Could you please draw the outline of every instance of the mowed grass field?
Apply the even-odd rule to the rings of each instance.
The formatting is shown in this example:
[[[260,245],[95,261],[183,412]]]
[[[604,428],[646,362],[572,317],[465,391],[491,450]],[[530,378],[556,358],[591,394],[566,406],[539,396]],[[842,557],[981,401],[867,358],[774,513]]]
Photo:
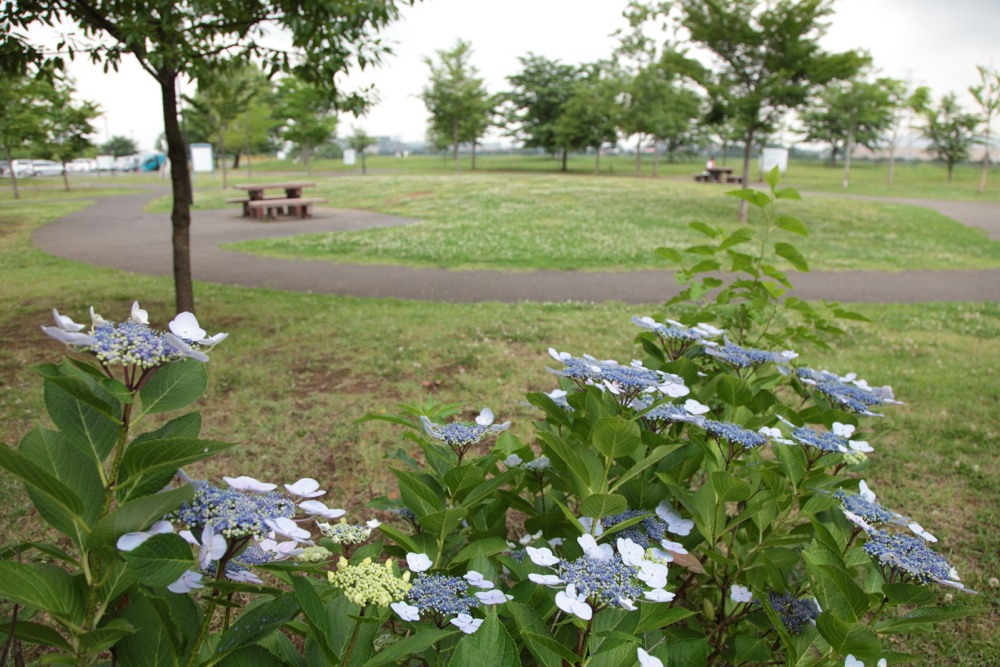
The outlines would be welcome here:
[[[705,240],[687,225],[700,220],[732,232],[742,224],[736,220],[737,199],[725,195],[726,186],[696,184],[672,179],[627,178],[572,175],[476,172],[458,175],[373,173],[368,175],[317,176],[309,194],[328,199],[327,207],[364,209],[405,217],[417,222],[403,227],[305,235],[247,242],[229,248],[268,255],[365,264],[396,264],[453,269],[625,271],[664,268],[664,261],[651,251],[661,246],[680,249]],[[938,213],[919,206],[839,198],[807,193],[801,201],[782,200],[776,212],[800,218],[811,230],[807,238],[781,234],[800,249],[814,270],[841,270],[972,269],[1000,267],[1000,242],[990,240],[983,231],[962,225]],[[209,186],[196,190],[196,207],[208,209],[236,207],[224,201],[234,193]],[[154,210],[169,211],[168,197],[156,202]]]
[[[196,476],[247,475],[288,482],[307,474],[318,478],[354,520],[377,515],[365,506],[366,499],[395,491],[384,456],[410,444],[390,425],[355,421],[368,412],[392,412],[396,403],[459,402],[469,418],[487,405],[526,439],[536,414],[520,402],[523,392],[553,389],[546,347],[626,361],[637,354],[630,315],[664,315],[655,303],[645,308],[620,304],[449,304],[330,297],[198,284],[198,316],[209,333],[228,331],[232,336],[211,355],[209,391],[199,406],[205,417],[205,436],[240,443],[231,453],[189,471]],[[809,365],[841,372],[855,371],[874,384],[891,384],[905,405],[892,407],[885,419],[864,422],[876,453],[864,475],[886,505],[911,515],[941,539],[937,547],[957,567],[967,585],[980,591],[977,597],[952,596],[977,607],[981,613],[903,642],[896,648],[919,655],[921,665],[1000,665],[995,629],[1000,619],[1000,465],[994,452],[1000,431],[1000,307],[995,303],[861,306],[872,323],[850,323],[831,351],[798,349]],[[13,446],[36,422],[45,422],[40,380],[26,367],[31,363],[59,361],[64,349],[37,329],[50,321],[52,307],[83,321],[91,304],[107,317],[124,318],[133,299],[138,299],[160,327],[174,315],[170,280],[101,269],[46,256],[30,245],[30,230],[88,203],[54,198],[45,205],[26,201],[0,207],[0,326],[5,344],[0,350],[0,428],[4,442]],[[0,542],[37,538],[40,525],[18,483],[0,473]],[[468,218],[483,219],[483,195],[470,194]],[[372,179],[369,198],[389,198]],[[950,591],[938,591],[943,605]],[[475,178],[464,186],[475,192]],[[351,182],[367,187],[365,177]]]

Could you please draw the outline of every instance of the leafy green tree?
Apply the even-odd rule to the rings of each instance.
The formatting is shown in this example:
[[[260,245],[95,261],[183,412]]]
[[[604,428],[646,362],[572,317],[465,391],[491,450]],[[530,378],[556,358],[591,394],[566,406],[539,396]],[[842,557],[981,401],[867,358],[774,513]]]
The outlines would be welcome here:
[[[600,159],[602,147],[608,143],[616,143],[618,136],[618,126],[616,97],[620,88],[620,81],[614,74],[607,63],[597,63],[584,67],[585,75],[575,85],[574,93],[567,101],[554,127],[556,145],[565,152],[590,148],[595,150],[595,174],[600,172]]]
[[[313,149],[335,135],[337,123],[335,104],[320,88],[297,77],[286,77],[279,82],[278,89],[279,102],[277,112],[283,123],[281,133],[282,138],[296,145],[307,168],[307,173],[311,174],[310,160]]]
[[[990,162],[991,134],[991,125],[993,116],[1000,110],[1000,72],[980,65],[977,67],[981,81],[980,85],[970,87],[969,91],[980,105],[982,116],[982,137],[980,141],[984,149],[980,178],[977,187],[977,193],[982,194],[985,189]]]
[[[100,113],[96,104],[88,101],[77,102],[73,99],[74,87],[68,82],[63,85],[52,87],[50,106],[43,122],[45,135],[42,146],[45,156],[61,162],[63,166],[63,178],[65,190],[70,191],[67,166],[68,162],[79,157],[95,146],[89,137],[94,133],[92,122]]]
[[[425,62],[430,69],[430,82],[423,90],[421,96],[430,115],[431,133],[439,140],[449,136],[456,172],[460,171],[459,148],[462,143],[471,143],[474,149],[476,142],[485,134],[494,105],[492,98],[486,91],[483,79],[478,76],[478,71],[470,62],[472,52],[471,43],[459,40],[453,49],[437,51],[438,62],[426,57]]]
[[[378,143],[377,139],[367,134],[362,127],[356,127],[350,137],[348,137],[348,144],[350,148],[354,149],[361,158],[362,168],[362,175],[366,174],[366,165],[367,147]]]
[[[42,77],[35,77],[22,73],[0,71],[0,131],[0,146],[3,150],[5,159],[11,164],[17,149],[26,145],[40,141],[44,136],[43,120],[49,107],[46,91],[52,85]],[[20,198],[18,182],[14,169],[8,169],[14,198]]]
[[[102,153],[112,155],[117,158],[123,156],[134,155],[139,151],[136,142],[131,138],[119,135],[112,135],[106,142],[100,145],[100,149]]]
[[[507,78],[512,89],[503,95],[507,105],[506,122],[510,134],[523,142],[525,148],[540,148],[553,155],[561,152],[561,171],[567,171],[567,150],[559,146],[556,136],[556,126],[567,102],[576,93],[576,84],[585,73],[578,67],[565,64],[530,53],[519,59],[522,68],[520,72]]]
[[[924,111],[925,126],[923,130],[924,137],[930,142],[928,149],[936,158],[945,162],[947,169],[948,181],[952,181],[954,164],[968,158],[969,151],[975,140],[974,132],[979,124],[979,118],[972,114],[964,113],[958,103],[956,95],[952,93],[943,97],[936,108],[930,108]]]
[[[274,147],[272,139],[278,127],[278,122],[273,113],[276,98],[268,83],[268,89],[262,92],[252,99],[246,110],[234,119],[229,130],[226,134],[227,145],[241,146],[241,152],[237,154],[233,165],[234,169],[239,168],[240,155],[246,155],[247,177],[252,176],[252,154],[256,152],[271,151]]]
[[[258,61],[266,71],[290,71],[314,83],[341,109],[358,113],[370,103],[364,93],[344,93],[337,88],[338,76],[353,67],[363,68],[378,63],[386,48],[379,39],[377,32],[398,17],[398,4],[413,4],[414,0],[381,0],[303,3],[296,0],[260,0],[248,3],[219,0],[149,0],[139,3],[129,0],[22,0],[0,4],[0,22],[6,28],[0,35],[0,69],[22,71],[28,62],[46,63],[56,67],[64,65],[62,52],[86,54],[91,60],[113,69],[129,54],[159,84],[173,191],[172,224],[173,266],[177,311],[195,311],[190,259],[190,186],[185,145],[178,118],[176,81],[180,73],[196,79],[232,59]],[[64,37],[54,50],[49,45],[32,41],[32,35],[45,33],[40,27],[60,29],[64,24],[77,25],[73,35]],[[288,37],[278,45],[261,37],[282,30]]]
[[[925,86],[918,87],[911,91],[907,85],[897,81],[890,86],[888,93],[893,101],[894,110],[893,121],[888,134],[887,145],[889,156],[887,176],[887,185],[892,185],[894,179],[895,159],[895,152],[897,144],[899,130],[904,112],[922,113],[928,106],[930,98],[930,89]]]
[[[823,18],[832,12],[829,0],[779,0],[762,4],[755,0],[678,0],[681,25],[688,31],[691,41],[710,50],[715,55],[715,72],[705,70],[700,81],[713,101],[714,120],[731,119],[734,125],[742,128],[744,149],[742,171],[743,184],[748,183],[750,164],[754,146],[760,135],[771,131],[788,109],[803,106],[815,88],[834,80],[849,78],[857,73],[866,60],[864,56],[851,52],[833,54],[822,51],[818,42],[824,31]],[[740,201],[740,221],[746,221],[748,206],[745,200]]]
[[[880,145],[886,132],[891,128],[894,121],[896,100],[890,91],[904,83],[892,79],[883,78],[873,81],[858,79],[833,82],[824,88],[813,106],[800,115],[806,130],[805,141],[823,142],[831,144],[831,161],[835,165],[837,152],[843,151],[845,160],[842,188],[848,188],[851,158],[855,146],[861,145],[873,150]]]
[[[220,159],[223,189],[227,188],[227,164],[226,155],[227,139],[238,117],[247,111],[254,98],[261,92],[266,80],[258,68],[252,64],[237,63],[222,63],[217,69],[203,73],[198,80],[198,89],[194,96],[184,98],[188,105],[187,120],[191,129],[202,134],[216,146]]]

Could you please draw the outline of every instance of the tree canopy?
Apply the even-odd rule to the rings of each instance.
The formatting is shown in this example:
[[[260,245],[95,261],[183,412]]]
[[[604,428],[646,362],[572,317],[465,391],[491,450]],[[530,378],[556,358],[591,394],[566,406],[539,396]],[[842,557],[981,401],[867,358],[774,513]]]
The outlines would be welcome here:
[[[715,56],[715,70],[702,70],[699,82],[705,87],[713,104],[711,118],[717,121],[728,120],[743,131],[744,150],[742,176],[744,184],[748,182],[750,161],[755,139],[773,130],[787,109],[803,106],[817,88],[834,80],[851,78],[866,62],[866,57],[856,52],[828,53],[819,48],[819,39],[825,31],[823,19],[832,12],[829,0],[779,0],[762,4],[756,0],[678,0],[679,19],[692,41],[710,50]],[[741,199],[740,220],[746,220],[747,206]]]
[[[420,94],[430,115],[429,135],[437,138],[434,143],[452,146],[456,172],[459,168],[459,148],[462,143],[477,143],[489,126],[494,102],[486,90],[483,79],[471,62],[472,47],[470,43],[459,40],[453,49],[437,51],[437,61],[428,58],[424,60],[430,69],[430,81]]]
[[[979,123],[979,118],[975,115],[963,112],[958,102],[956,95],[952,93],[944,96],[936,107],[927,108],[923,114],[926,123],[922,131],[929,143],[928,150],[939,159],[945,162],[947,168],[948,182],[952,181],[954,164],[968,158],[969,151],[974,141],[974,133]]]
[[[508,108],[506,123],[511,136],[521,140],[526,148],[540,148],[552,154],[562,151],[562,171],[567,169],[567,152],[558,144],[556,126],[569,100],[577,91],[576,84],[585,74],[579,67],[565,64],[531,53],[519,59],[522,68],[520,72],[506,78],[512,89],[503,95]]]

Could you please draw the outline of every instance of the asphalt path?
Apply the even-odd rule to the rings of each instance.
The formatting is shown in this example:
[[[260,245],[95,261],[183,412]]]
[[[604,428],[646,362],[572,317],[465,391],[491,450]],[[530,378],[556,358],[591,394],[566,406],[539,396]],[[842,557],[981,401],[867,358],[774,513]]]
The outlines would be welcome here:
[[[677,294],[680,289],[669,270],[646,270],[630,272],[541,271],[522,272],[464,271],[384,265],[355,265],[316,260],[270,258],[220,249],[219,244],[308,233],[344,231],[411,224],[417,220],[359,210],[316,208],[314,217],[306,220],[253,221],[242,218],[236,205],[227,210],[195,211],[192,215],[192,270],[195,280],[259,288],[365,297],[460,302],[498,301],[579,302],[620,301],[630,303],[659,303]],[[133,194],[97,198],[95,204],[37,229],[32,239],[44,251],[60,257],[143,274],[172,275],[171,232],[169,213],[148,214],[143,209],[154,198],[169,192],[158,187]],[[794,296],[809,300],[822,299],[853,303],[902,303],[948,301],[1000,301],[1000,270],[961,270],[884,272],[864,271],[791,273]],[[983,229],[989,238],[1000,242],[1000,205],[992,203],[887,199],[883,200],[929,207],[965,224]]]

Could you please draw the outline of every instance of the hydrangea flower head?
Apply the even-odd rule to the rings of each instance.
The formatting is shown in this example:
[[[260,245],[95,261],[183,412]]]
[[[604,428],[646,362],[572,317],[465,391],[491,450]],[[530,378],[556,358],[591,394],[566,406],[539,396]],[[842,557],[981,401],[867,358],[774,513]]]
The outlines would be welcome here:
[[[970,592],[961,582],[956,571],[943,556],[935,552],[922,540],[912,536],[903,534],[892,534],[876,529],[868,533],[868,537],[863,546],[864,550],[884,566],[901,573],[918,583],[925,584],[932,582]]]
[[[211,344],[207,344],[208,339],[187,341],[181,340],[174,334],[157,331],[149,326],[148,313],[135,302],[129,319],[118,323],[106,320],[91,309],[91,329],[84,334],[85,325],[75,323],[72,319],[53,309],[54,327],[41,327],[44,333],[78,351],[94,355],[105,366],[132,366],[149,369],[190,358],[207,363],[208,357],[204,352],[226,337],[225,333],[212,338]]]
[[[511,422],[505,422],[501,424],[494,424],[494,416],[491,410],[484,408],[473,423],[454,422],[442,425],[431,422],[425,415],[420,417],[425,433],[430,437],[454,448],[466,448],[479,442],[488,437],[501,433],[509,428]]]
[[[800,367],[795,370],[797,377],[805,384],[812,386],[843,408],[852,412],[868,416],[882,416],[881,414],[872,412],[871,407],[887,404],[900,404],[894,397],[891,386],[871,387],[866,381],[857,379],[854,373],[842,377],[825,370],[815,370],[810,368]]]
[[[295,515],[295,506],[290,500],[277,493],[249,493],[230,488],[217,487],[206,482],[192,481],[194,496],[168,517],[184,522],[190,527],[203,527],[211,524],[215,532],[229,540],[252,536],[260,541],[272,530],[268,523],[281,519],[288,520]]]
[[[386,608],[395,602],[402,601],[411,587],[408,573],[400,575],[395,570],[391,561],[380,563],[368,558],[353,566],[346,559],[341,558],[335,571],[327,572],[328,580],[331,585],[343,591],[346,597],[358,606],[374,605]]]
[[[599,360],[589,355],[577,358],[550,348],[549,352],[552,357],[565,365],[563,369],[547,369],[556,374],[571,379],[581,386],[594,386],[618,396],[624,397],[624,404],[630,403],[632,399],[644,393],[659,393],[673,397],[681,397],[690,393],[682,378],[673,374],[647,369],[639,361],[634,361],[628,366],[623,365],[614,360]]]
[[[336,544],[341,544],[350,545],[359,544],[367,540],[370,536],[374,528],[366,524],[351,524],[347,523],[346,519],[342,519],[337,523],[333,524],[321,523],[317,524],[322,534]]]
[[[461,614],[469,614],[471,610],[480,604],[479,599],[469,593],[469,584],[464,578],[444,575],[420,573],[407,593],[406,599],[418,608],[421,614],[426,612],[447,616],[457,616]]]
[[[800,634],[807,624],[813,623],[820,613],[814,601],[810,599],[800,599],[789,593],[770,592],[768,596],[768,601],[771,607],[778,615],[785,627],[793,634]]]
[[[798,356],[795,352],[788,350],[777,353],[753,348],[738,346],[725,337],[723,346],[705,347],[704,352],[709,355],[738,368],[744,368],[762,365],[766,363],[784,363]]]
[[[751,430],[734,423],[705,419],[699,425],[718,440],[723,440],[732,444],[738,444],[746,449],[750,449],[764,445],[767,441],[766,436],[756,431]]]

